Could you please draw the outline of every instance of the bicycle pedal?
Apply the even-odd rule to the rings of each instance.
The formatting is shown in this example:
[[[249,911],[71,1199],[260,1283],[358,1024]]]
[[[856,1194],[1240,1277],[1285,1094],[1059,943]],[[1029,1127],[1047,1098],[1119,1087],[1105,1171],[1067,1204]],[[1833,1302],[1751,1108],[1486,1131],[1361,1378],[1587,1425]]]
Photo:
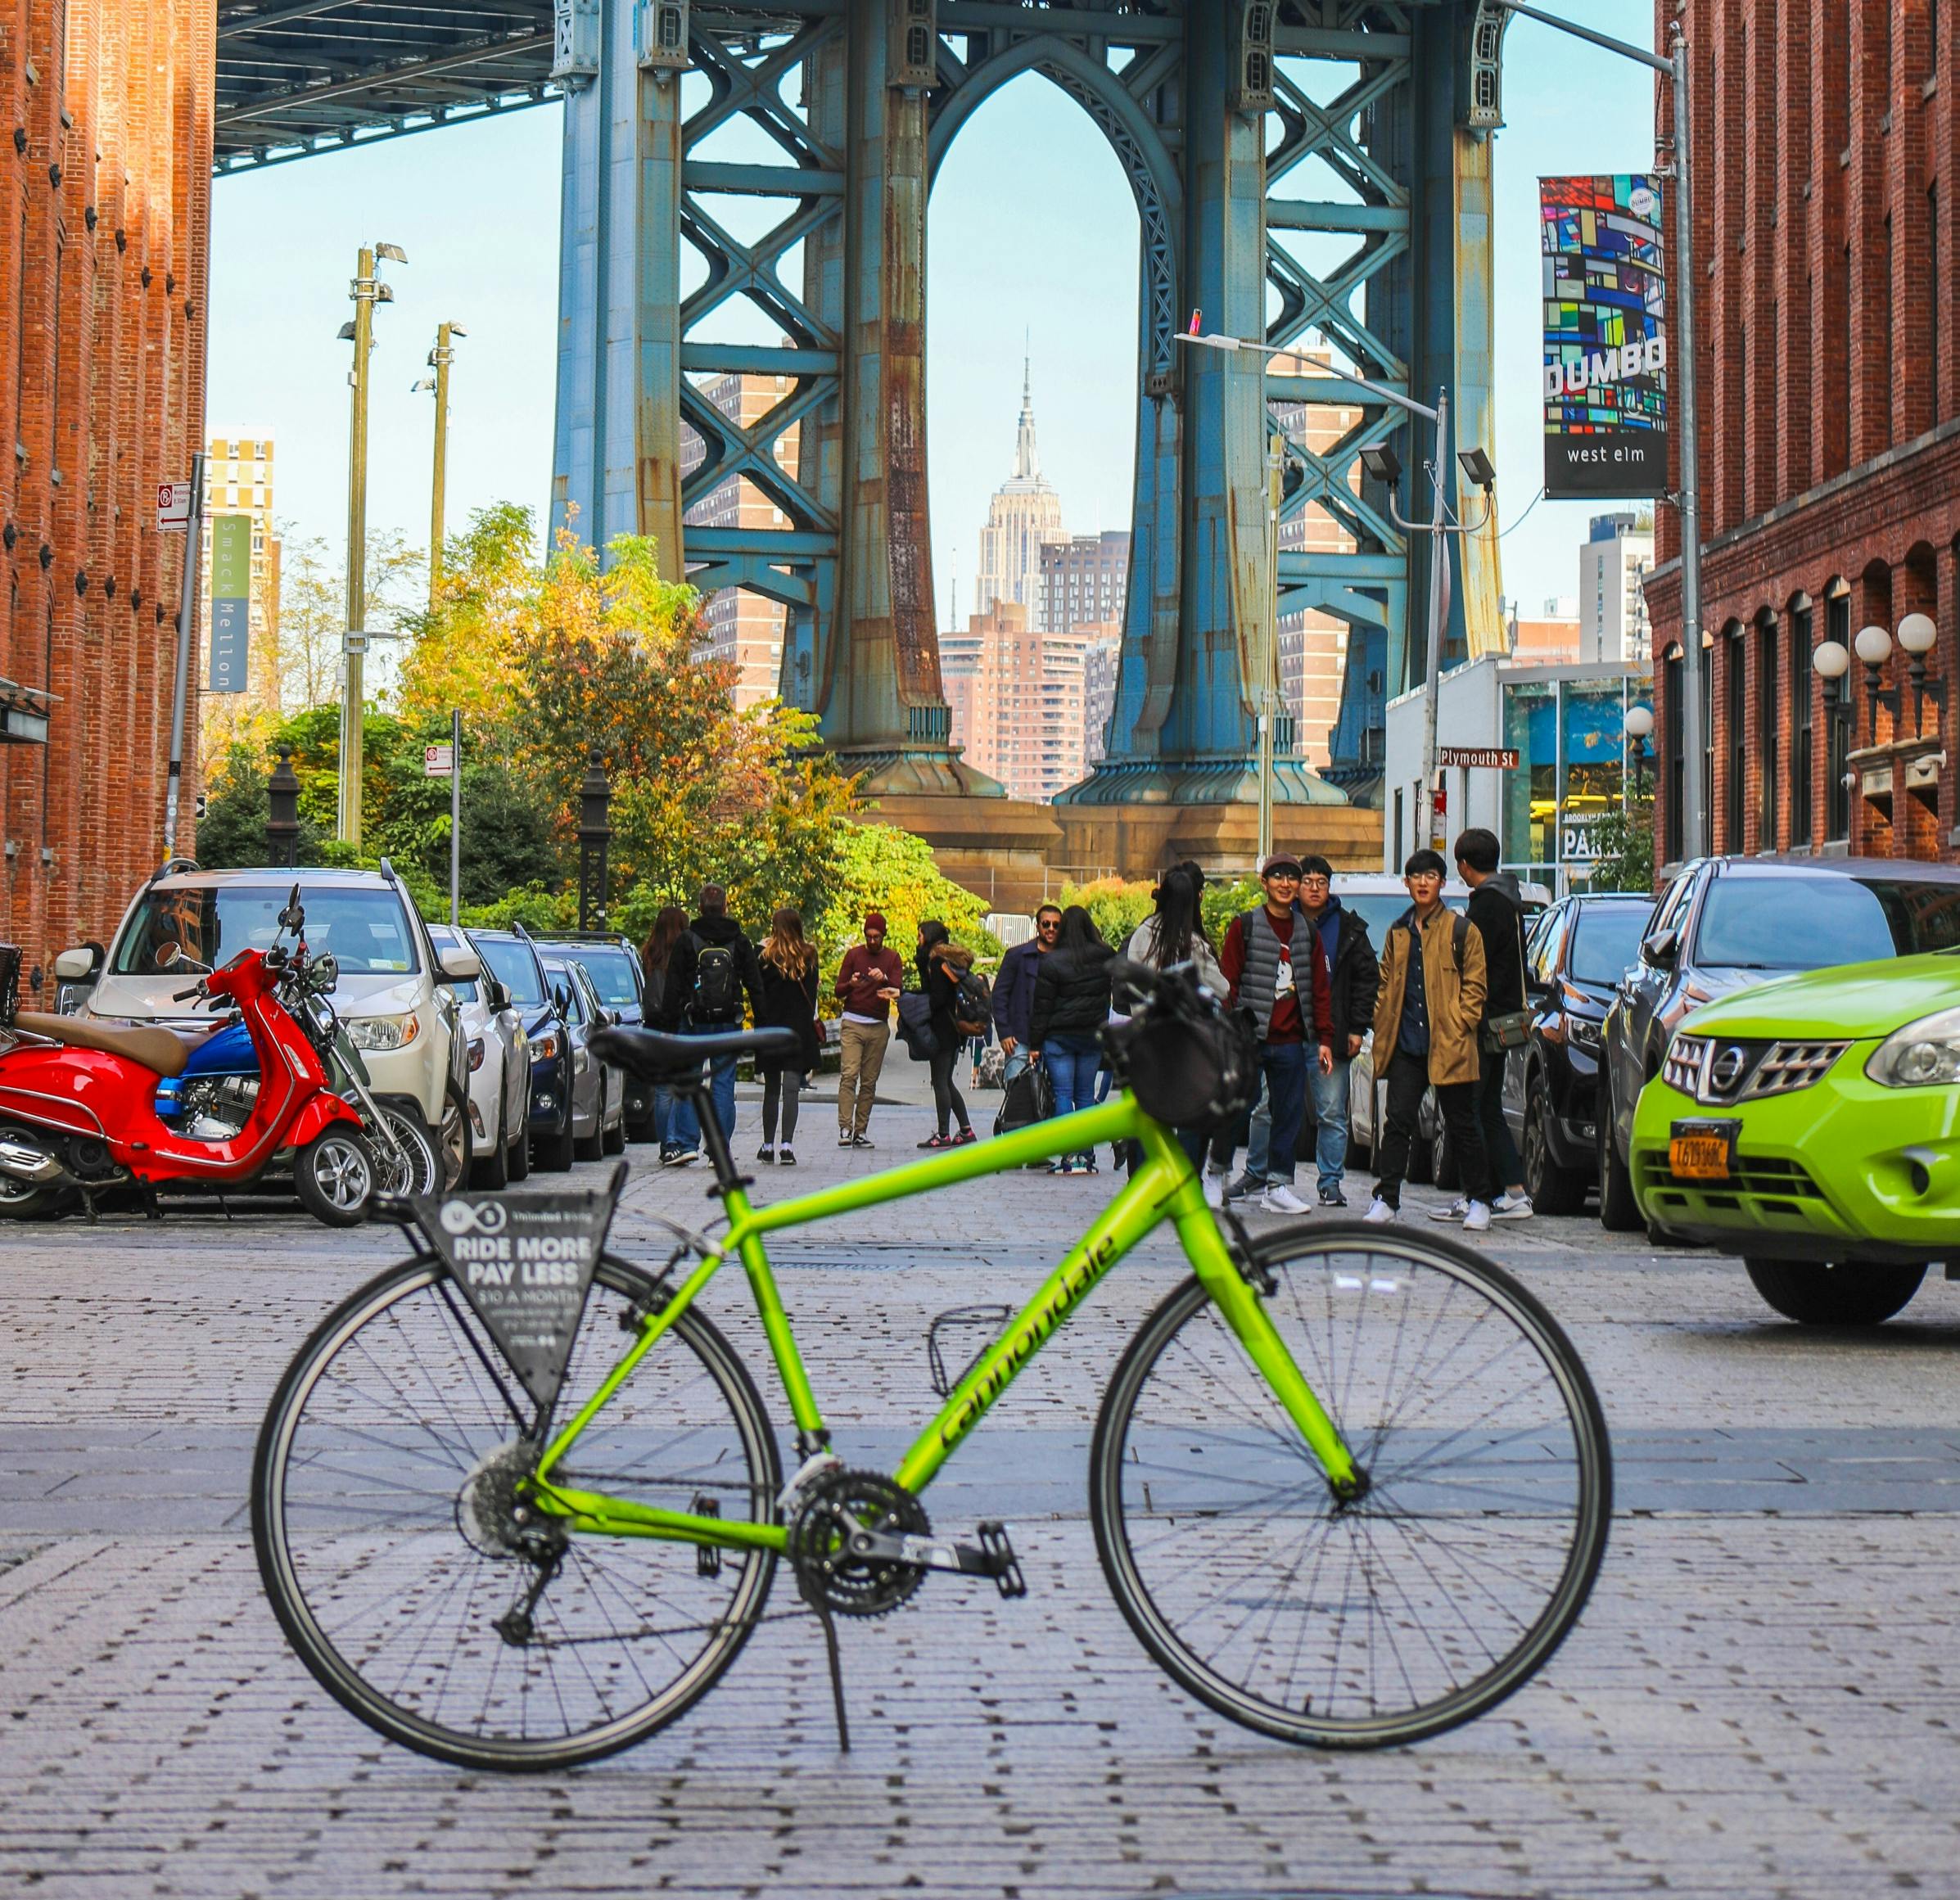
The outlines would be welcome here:
[[[700,1545],[696,1547],[696,1573],[702,1577],[712,1577],[719,1575],[722,1568],[722,1552],[719,1547],[710,1545]],[[720,1518],[720,1508],[719,1498],[698,1493],[691,1501],[690,1509],[693,1514],[703,1517]]]
[[[992,1576],[1004,1600],[1026,1597],[1027,1591],[1024,1577],[1012,1546],[1005,1524],[996,1519],[978,1523],[976,1532],[980,1541],[980,1556],[985,1573]]]

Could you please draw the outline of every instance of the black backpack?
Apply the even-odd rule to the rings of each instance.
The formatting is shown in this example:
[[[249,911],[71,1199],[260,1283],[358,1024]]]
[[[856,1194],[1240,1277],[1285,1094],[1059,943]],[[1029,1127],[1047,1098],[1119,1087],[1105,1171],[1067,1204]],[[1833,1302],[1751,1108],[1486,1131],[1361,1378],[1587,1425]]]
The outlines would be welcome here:
[[[738,974],[732,950],[725,945],[703,944],[698,950],[694,986],[689,1015],[694,1022],[729,1021],[739,1016],[741,999]]]
[[[960,973],[952,1000],[952,1013],[955,1027],[963,1036],[971,1037],[987,1035],[992,1022],[991,986],[986,976],[970,969]]]

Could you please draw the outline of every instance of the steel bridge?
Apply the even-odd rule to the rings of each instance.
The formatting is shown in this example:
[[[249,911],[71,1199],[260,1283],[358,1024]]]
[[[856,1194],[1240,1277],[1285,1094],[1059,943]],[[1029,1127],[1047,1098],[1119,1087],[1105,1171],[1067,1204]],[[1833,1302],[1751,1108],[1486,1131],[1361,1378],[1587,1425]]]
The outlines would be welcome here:
[[[931,184],[960,128],[996,90],[1032,71],[1075,100],[1109,141],[1132,187],[1140,223],[1140,329],[1131,583],[1107,760],[1064,799],[1082,804],[1236,802],[1253,797],[1258,630],[1274,610],[1265,549],[1268,403],[1357,405],[1353,388],[1263,371],[1258,359],[1179,346],[1181,317],[1201,307],[1208,328],[1321,351],[1333,363],[1425,400],[1450,387],[1458,447],[1492,445],[1491,135],[1499,126],[1502,10],[1484,0],[784,0],[756,6],[658,0],[219,0],[218,166],[228,171],[565,97],[555,514],[599,545],[622,531],[654,535],[669,573],[753,590],[787,608],[782,695],[819,713],[827,738],[887,792],[985,791],[953,754],[937,656],[927,499],[925,250]],[[1411,468],[1430,455],[1398,409],[1364,399],[1358,422],[1324,453],[1288,446],[1283,515],[1330,517],[1347,552],[1283,554],[1278,611],[1318,608],[1349,623],[1350,662],[1332,779],[1367,797],[1386,697],[1420,677],[1428,575],[1357,458],[1398,434]],[[1488,535],[1453,548],[1448,646],[1481,652],[1498,638],[1497,544]],[[689,508],[732,476],[753,485],[781,517],[768,528],[690,524]],[[718,376],[779,377],[779,398],[759,420],[731,418],[704,391]],[[1344,794],[1304,769],[1282,721],[1279,798],[1337,801]]]

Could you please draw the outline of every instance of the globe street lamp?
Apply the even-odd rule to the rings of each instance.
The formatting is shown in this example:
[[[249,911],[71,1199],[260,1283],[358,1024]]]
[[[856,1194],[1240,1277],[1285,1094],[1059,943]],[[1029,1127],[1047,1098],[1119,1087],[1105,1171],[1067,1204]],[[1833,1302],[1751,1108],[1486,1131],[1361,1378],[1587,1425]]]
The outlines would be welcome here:
[[[1636,778],[1635,797],[1637,801],[1645,797],[1645,768],[1649,756],[1647,742],[1654,729],[1655,720],[1651,709],[1643,704],[1636,704],[1627,710],[1623,723],[1624,734],[1633,743]]]

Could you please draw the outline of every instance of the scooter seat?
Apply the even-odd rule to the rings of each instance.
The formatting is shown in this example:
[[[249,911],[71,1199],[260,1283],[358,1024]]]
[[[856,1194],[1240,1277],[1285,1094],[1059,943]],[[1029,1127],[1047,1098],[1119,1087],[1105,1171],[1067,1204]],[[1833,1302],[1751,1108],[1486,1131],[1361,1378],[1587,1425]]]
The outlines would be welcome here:
[[[13,1026],[19,1031],[71,1046],[113,1054],[133,1062],[165,1077],[182,1074],[193,1045],[167,1029],[149,1025],[106,1022],[90,1018],[19,1011]]]

